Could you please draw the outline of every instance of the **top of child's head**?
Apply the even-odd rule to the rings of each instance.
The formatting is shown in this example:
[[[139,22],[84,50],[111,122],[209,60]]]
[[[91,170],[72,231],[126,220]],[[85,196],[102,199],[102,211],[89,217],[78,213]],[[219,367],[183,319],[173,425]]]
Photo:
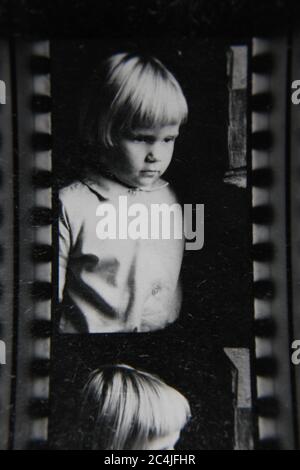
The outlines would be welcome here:
[[[181,431],[190,417],[190,408],[187,400],[183,395],[156,376],[123,364],[101,367],[90,374],[88,381],[83,391],[83,398],[80,422],[80,445],[82,449],[107,450],[172,450],[178,439]]]
[[[175,124],[179,126],[187,120],[188,110],[187,103],[180,85],[172,73],[155,57],[134,53],[124,52],[111,55],[103,62],[93,81],[95,85],[90,87],[88,99],[82,117],[81,123],[82,139],[89,145],[110,149],[116,144],[120,136],[137,128],[156,128]]]

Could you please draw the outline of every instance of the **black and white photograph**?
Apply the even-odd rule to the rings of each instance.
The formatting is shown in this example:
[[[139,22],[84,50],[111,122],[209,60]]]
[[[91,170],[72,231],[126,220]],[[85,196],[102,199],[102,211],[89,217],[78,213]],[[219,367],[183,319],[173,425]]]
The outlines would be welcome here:
[[[102,450],[101,463],[198,464],[198,450],[259,450],[299,448],[300,371],[299,279],[298,166],[300,64],[297,16],[291,2],[232,0],[213,1],[199,0],[117,0],[58,2],[12,1],[0,0],[0,450]]]
[[[248,45],[219,40],[165,42],[163,48],[159,39],[139,39],[132,41],[124,39],[116,44],[104,41],[51,42],[53,118],[53,170],[56,182],[58,221],[57,264],[58,287],[52,355],[52,408],[49,422],[55,446],[65,446],[62,436],[68,437],[69,419],[76,415],[78,395],[88,374],[102,365],[124,363],[162,377],[170,375],[171,383],[187,397],[192,411],[182,449],[228,448],[253,448],[255,421],[252,411],[251,357],[253,345],[251,322],[253,316],[251,242],[251,194],[248,179],[249,164],[247,139],[248,127]],[[237,394],[242,383],[243,391],[239,404]],[[62,392],[69,397],[67,406]]]

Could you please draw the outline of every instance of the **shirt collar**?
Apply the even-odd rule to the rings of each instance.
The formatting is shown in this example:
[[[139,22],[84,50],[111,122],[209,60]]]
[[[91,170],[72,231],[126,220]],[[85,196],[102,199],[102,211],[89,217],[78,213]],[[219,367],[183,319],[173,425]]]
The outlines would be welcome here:
[[[121,195],[133,194],[133,195],[139,192],[151,192],[158,191],[170,184],[166,181],[161,179],[161,183],[159,186],[152,188],[147,188],[133,187],[127,186],[112,176],[112,177],[100,174],[96,175],[88,175],[83,179],[83,183],[96,193],[102,198],[107,199],[112,199]]]

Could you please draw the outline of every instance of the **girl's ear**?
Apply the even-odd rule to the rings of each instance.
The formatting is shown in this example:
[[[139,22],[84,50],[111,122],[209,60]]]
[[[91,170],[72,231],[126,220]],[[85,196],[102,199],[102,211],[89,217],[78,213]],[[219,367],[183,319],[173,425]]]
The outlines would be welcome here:
[[[116,136],[116,138],[115,136],[112,142],[112,146],[108,149],[108,155],[110,155],[114,153],[115,151],[119,149],[120,141],[120,136]]]

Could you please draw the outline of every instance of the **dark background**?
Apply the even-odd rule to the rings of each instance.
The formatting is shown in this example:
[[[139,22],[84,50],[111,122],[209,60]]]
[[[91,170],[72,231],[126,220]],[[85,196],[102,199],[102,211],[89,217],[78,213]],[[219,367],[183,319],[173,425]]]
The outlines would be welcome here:
[[[228,92],[226,72],[226,52],[231,41],[196,38],[144,37],[96,41],[53,41],[51,47],[52,69],[53,127],[53,146],[55,179],[60,187],[81,176],[84,157],[78,147],[78,119],[85,88],[93,72],[103,57],[118,50],[141,50],[157,56],[175,74],[183,89],[189,105],[189,119],[176,143],[174,157],[166,176],[184,203],[205,203],[205,247],[199,252],[186,251],[183,267],[185,314],[182,319],[186,327],[199,328],[205,336],[212,337],[223,346],[248,346],[251,332],[252,268],[250,258],[251,239],[250,234],[250,191],[223,183],[223,178],[228,165],[227,135],[228,117]]]
[[[189,35],[206,37],[226,36],[231,35],[235,37],[246,36],[261,36],[273,34],[283,34],[288,28],[291,21],[298,26],[299,18],[299,2],[295,0],[142,0],[71,0],[7,0],[0,0],[0,35],[5,36],[17,34],[30,37],[34,35],[54,38],[63,37],[99,37],[107,35],[114,36],[129,34],[149,34]]]
[[[182,450],[233,449],[233,415],[231,385],[231,367],[229,361],[222,352],[212,344],[208,345],[201,337],[194,336],[191,331],[185,331],[179,323],[159,332],[131,334],[75,335],[63,335],[54,341],[53,368],[51,376],[52,391],[50,405],[51,410],[49,440],[51,449],[79,449],[76,441],[77,415],[80,408],[80,393],[87,380],[89,373],[104,364],[119,363],[127,364],[160,376],[165,382],[179,390],[188,400],[191,406],[192,418],[182,433],[177,448]]]
[[[53,338],[52,415],[51,422],[58,437],[60,431],[68,431],[68,422],[65,418],[64,407],[74,410],[76,395],[69,393],[84,382],[88,369],[97,366],[99,360],[110,360],[110,351],[132,351],[132,355],[123,357],[134,365],[134,354],[139,357],[137,364],[156,372],[182,390],[190,399],[195,416],[195,406],[199,411],[193,419],[185,444],[187,449],[197,440],[195,447],[212,448],[230,447],[232,440],[232,413],[226,405],[229,396],[228,365],[222,353],[223,346],[243,346],[251,343],[252,311],[252,293],[250,253],[249,196],[244,190],[223,185],[222,168],[226,154],[221,126],[212,133],[216,120],[227,115],[226,109],[220,107],[220,101],[226,102],[226,85],[214,72],[224,74],[223,64],[220,68],[217,61],[209,59],[210,41],[204,38],[222,38],[231,36],[234,41],[254,36],[285,35],[293,22],[295,28],[299,21],[299,1],[290,0],[71,0],[0,0],[0,37],[7,38],[102,38],[102,44],[108,36],[118,42],[123,37],[156,37],[156,54],[172,68],[185,88],[186,95],[196,99],[189,105],[199,111],[199,122],[191,118],[185,132],[194,134],[189,148],[179,141],[177,147],[177,158],[184,158],[182,179],[174,168],[172,180],[178,191],[184,186],[186,201],[205,202],[206,241],[204,249],[197,253],[187,252],[183,266],[185,297],[180,322],[175,325],[175,340],[171,340],[170,330],[149,336],[127,337],[120,335],[102,336]],[[66,184],[66,173],[57,171],[64,158],[67,163],[74,148],[76,109],[81,81],[88,73],[96,57],[88,47],[77,51],[78,41],[70,44],[57,45],[53,69],[55,172],[60,183]],[[192,63],[183,65],[182,70],[204,65],[194,80],[193,89],[198,89],[198,99],[185,83],[193,80],[192,76],[181,77],[179,63],[173,64],[174,51],[165,49],[165,40],[169,45],[173,40],[176,45],[185,43],[185,56],[191,49]],[[213,95],[211,83],[217,83],[217,95]],[[224,65],[224,56],[221,50],[216,55]],[[134,341],[141,341],[140,353],[133,352],[139,348]],[[197,87],[206,79],[206,87]],[[71,370],[78,364],[76,376]],[[216,385],[213,392],[208,380]],[[179,347],[177,356],[177,342],[185,346]],[[197,125],[201,132],[196,133]],[[198,172],[201,163],[202,173]],[[205,115],[199,109],[207,111]]]
[[[83,90],[93,71],[103,57],[110,53],[121,50],[141,50],[156,56],[175,74],[183,89],[189,105],[189,120],[183,129],[176,145],[173,161],[166,177],[171,183],[184,203],[205,203],[205,245],[201,251],[185,251],[182,270],[184,299],[181,315],[175,325],[161,332],[146,334],[114,335],[53,335],[51,396],[50,445],[56,448],[74,447],[71,430],[76,414],[78,395],[90,371],[102,364],[114,362],[123,362],[157,374],[184,393],[190,402],[194,416],[180,443],[181,449],[226,449],[233,447],[233,409],[230,365],[223,352],[223,347],[241,347],[252,348],[252,298],[250,191],[223,183],[224,174],[228,166],[227,141],[228,109],[228,92],[226,72],[226,51],[232,40],[201,38],[144,35],[146,36],[93,40],[51,41],[52,98],[53,102],[53,139],[54,173],[58,189],[80,176],[83,161],[78,144],[78,119]]]

